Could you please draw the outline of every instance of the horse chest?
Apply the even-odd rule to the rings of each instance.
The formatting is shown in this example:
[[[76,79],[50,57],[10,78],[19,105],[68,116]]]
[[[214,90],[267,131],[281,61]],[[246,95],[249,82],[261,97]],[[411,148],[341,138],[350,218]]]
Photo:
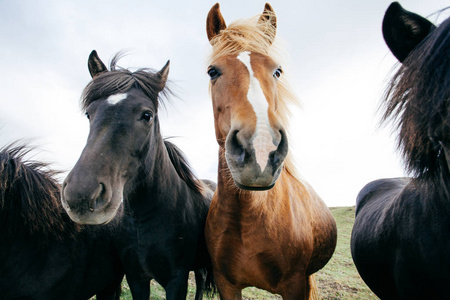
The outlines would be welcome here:
[[[133,273],[140,274],[153,278],[159,278],[155,274],[164,274],[174,272],[168,266],[185,269],[192,267],[197,243],[196,235],[198,232],[189,227],[189,230],[182,226],[175,226],[176,223],[171,216],[155,216],[151,218],[144,218],[136,214],[131,214],[126,216],[122,220],[123,228],[118,241],[122,259],[125,265],[131,269]]]
[[[264,225],[255,226],[259,231],[242,229],[226,231],[222,237],[220,245],[218,245],[219,252],[217,256],[217,263],[222,272],[229,281],[244,286],[255,286],[272,291],[276,291],[286,274],[302,271],[302,261],[309,256],[304,254],[302,247],[303,242],[299,239],[278,239],[268,233]]]

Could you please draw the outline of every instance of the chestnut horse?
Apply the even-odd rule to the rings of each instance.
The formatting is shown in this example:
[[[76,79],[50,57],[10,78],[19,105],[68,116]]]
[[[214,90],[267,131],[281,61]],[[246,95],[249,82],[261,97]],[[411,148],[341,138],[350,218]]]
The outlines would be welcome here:
[[[385,13],[383,24],[383,33],[385,41],[394,55],[402,64],[388,87],[385,105],[384,121],[391,120],[399,127],[398,145],[404,157],[407,168],[414,176],[407,178],[396,178],[380,179],[367,184],[360,192],[357,199],[355,220],[351,240],[351,249],[353,260],[362,278],[375,294],[382,299],[449,299],[450,273],[449,239],[450,217],[450,24],[450,17],[437,27],[425,18],[404,9],[397,3],[392,3]]]
[[[255,18],[235,22],[227,27],[219,9],[219,4],[214,4],[207,17],[207,34],[213,49],[209,62],[208,74],[211,78],[210,90],[213,104],[216,137],[219,147],[218,183],[207,218],[206,229],[207,246],[212,258],[215,280],[222,299],[240,299],[242,288],[253,286],[281,295],[286,299],[309,299],[315,290],[312,274],[324,267],[334,252],[337,235],[336,225],[330,211],[311,187],[297,176],[288,153],[288,103],[296,101],[283,79],[283,72],[278,59],[274,54],[272,43],[276,33],[276,17],[270,5],[266,4],[263,14]]]

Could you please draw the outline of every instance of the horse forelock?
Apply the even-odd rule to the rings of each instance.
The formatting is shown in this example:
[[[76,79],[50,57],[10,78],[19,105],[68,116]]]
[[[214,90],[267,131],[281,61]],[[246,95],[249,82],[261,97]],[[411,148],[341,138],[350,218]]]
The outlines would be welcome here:
[[[121,54],[117,53],[113,58],[110,65],[110,71],[104,72],[93,78],[83,91],[81,99],[82,109],[85,110],[93,102],[116,94],[128,92],[130,89],[137,88],[141,89],[154,103],[156,107],[158,107],[158,103],[164,105],[163,99],[167,97],[171,91],[166,85],[161,92],[160,90],[160,79],[157,74],[157,71],[149,68],[141,68],[133,72],[134,71],[117,66],[117,62],[121,58]]]
[[[79,229],[78,225],[74,224],[65,213],[60,202],[60,187],[54,176],[60,173],[51,169],[48,164],[32,161],[25,161],[24,156],[32,150],[24,145],[12,144],[0,149],[0,231],[9,235],[21,235],[43,240],[44,241],[49,237],[61,239],[63,236],[72,237]]]
[[[440,136],[431,136],[445,127],[449,130],[449,124],[445,124],[448,117],[448,103],[450,99],[450,17],[433,31],[407,58],[391,80],[385,93],[383,122],[390,121],[395,124],[399,131],[398,146],[404,157],[407,170],[417,176],[435,176],[439,171],[439,150],[430,138],[444,138]]]
[[[258,15],[251,18],[238,20],[233,22],[225,29],[215,36],[211,42],[213,46],[212,51],[207,61],[209,65],[219,58],[223,56],[233,55],[237,57],[241,53],[247,51],[262,54],[268,56],[281,65],[283,64],[284,51],[280,47],[276,40],[272,45],[271,40],[275,39],[275,33],[270,22],[258,22],[261,15]],[[289,123],[291,116],[292,106],[299,106],[300,101],[288,82],[288,78],[286,68],[284,68],[283,74],[278,81],[277,92],[277,108],[274,113],[289,137]],[[294,177],[299,178],[290,154],[285,160],[285,169],[289,171]],[[272,18],[273,12],[265,12],[270,17]],[[266,37],[268,32],[273,34],[270,38]]]

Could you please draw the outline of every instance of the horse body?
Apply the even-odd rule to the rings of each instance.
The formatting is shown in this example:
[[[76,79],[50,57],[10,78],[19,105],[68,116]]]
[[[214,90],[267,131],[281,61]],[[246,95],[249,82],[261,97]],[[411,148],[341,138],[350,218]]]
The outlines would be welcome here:
[[[448,203],[449,196],[441,194],[442,186],[431,185],[406,178],[381,179],[370,183],[358,195],[357,218],[352,234],[352,253],[359,272],[366,283],[381,299],[444,299],[448,298],[448,293],[444,287],[450,284],[448,273],[450,266],[450,260],[447,254],[450,249],[450,242],[447,237],[447,230],[450,226],[450,207]]]
[[[174,176],[167,176],[168,173],[164,171],[165,176],[155,176],[151,186],[147,184],[133,188],[133,197],[129,197],[122,219],[123,225],[117,243],[126,271],[128,282],[136,299],[145,299],[149,294],[149,282],[153,278],[166,289],[168,298],[182,299],[186,297],[188,274],[190,270],[197,270],[196,272],[210,264],[209,256],[206,251],[205,242],[203,237],[204,225],[209,203],[200,195],[193,195],[190,189],[178,176],[171,164],[167,164],[170,158],[162,159],[164,153],[157,153],[158,160],[165,163],[167,168],[172,170]],[[197,290],[204,291],[199,285],[204,283],[197,282]],[[160,166],[154,169],[160,171],[164,168]],[[205,219],[194,217],[198,214]],[[127,189],[123,192],[127,195]]]
[[[81,228],[72,222],[63,211],[59,201],[59,187],[54,179],[52,171],[44,171],[45,164],[24,162],[23,155],[27,152],[23,146],[14,148],[10,146],[3,149],[0,153],[0,237],[2,241],[0,245],[0,299],[87,299],[95,295],[100,299],[119,299],[123,268],[114,247],[115,220],[110,225],[97,227],[85,226]]]
[[[39,241],[14,237],[3,239],[0,248],[0,254],[4,259],[0,264],[1,275],[0,280],[0,299],[88,299],[96,294],[98,299],[120,299],[120,286],[123,275],[123,271],[118,254],[115,250],[112,237],[105,229],[92,232],[81,234],[75,239],[63,241],[49,241],[45,243]],[[99,239],[92,243],[94,237]]]
[[[88,141],[77,163],[65,180],[63,192],[63,203],[70,216],[78,222],[96,224],[106,222],[118,214],[121,221],[115,243],[125,268],[127,279],[134,299],[148,299],[150,294],[150,280],[155,279],[165,288],[167,299],[182,299],[186,298],[189,270],[195,270],[197,287],[196,299],[201,299],[205,288],[210,262],[204,239],[204,224],[212,196],[213,183],[204,183],[196,179],[180,150],[161,136],[158,117],[158,94],[164,90],[168,72],[168,64],[160,71],[155,73],[147,69],[141,69],[133,73],[125,69],[115,70],[115,58],[109,72],[93,50],[89,60],[89,69],[94,79],[86,89],[84,104],[91,126]],[[116,211],[122,201],[124,205],[123,213]]]
[[[448,293],[450,260],[447,255],[450,248],[450,242],[447,237],[450,226],[450,200],[449,143],[448,102],[450,98],[449,88],[450,80],[449,66],[450,48],[450,18],[438,28],[420,16],[405,10],[397,3],[393,3],[386,12],[383,22],[383,32],[386,42],[393,53],[403,64],[394,78],[388,91],[385,119],[394,118],[400,127],[399,145],[406,159],[407,168],[416,175],[410,178],[380,179],[367,184],[360,192],[357,198],[356,215],[351,240],[351,249],[353,260],[362,278],[377,296],[383,299],[448,299]]]
[[[329,215],[323,215],[324,219],[314,218],[316,211],[324,210],[326,206],[317,197],[315,193],[292,179],[288,172],[282,174],[273,188],[267,191],[240,191],[229,187],[229,183],[220,179],[230,177],[220,173],[217,192],[213,199],[207,221],[207,232],[208,248],[214,260],[215,279],[218,285],[230,286],[229,290],[221,291],[221,295],[226,299],[231,297],[247,286],[255,286],[282,295],[284,299],[297,298],[307,298],[310,283],[307,278],[326,264],[334,251],[334,246],[328,242],[334,237],[327,234],[319,234],[325,232],[334,232],[334,227]],[[303,196],[300,200],[298,194]]]
[[[211,78],[211,88],[217,141],[219,145],[219,164],[218,185],[211,204],[206,223],[206,240],[213,264],[214,276],[222,299],[240,299],[242,289],[248,286],[255,286],[281,295],[286,299],[309,299],[314,291],[312,274],[323,267],[331,257],[336,245],[336,225],[330,211],[310,186],[297,178],[291,160],[287,156],[288,148],[286,120],[290,95],[280,77],[283,72],[277,59],[267,53],[275,36],[276,18],[271,7],[267,3],[263,13],[257,20],[241,21],[227,27],[217,4],[209,12],[207,20],[207,32],[213,51],[208,72]]]

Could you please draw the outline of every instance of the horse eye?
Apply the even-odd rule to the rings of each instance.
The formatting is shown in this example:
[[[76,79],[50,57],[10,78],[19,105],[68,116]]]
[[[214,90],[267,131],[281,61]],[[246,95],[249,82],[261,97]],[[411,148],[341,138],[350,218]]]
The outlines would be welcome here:
[[[273,76],[276,78],[280,78],[280,77],[283,72],[281,68],[277,68],[274,73]]]
[[[88,120],[90,120],[90,116],[89,113],[86,112],[85,114]]]
[[[221,75],[219,71],[215,68],[214,67],[210,67],[207,72],[211,79],[211,80],[215,79]]]
[[[147,111],[143,112],[140,118],[140,121],[150,122],[153,118],[153,113],[150,111]]]

